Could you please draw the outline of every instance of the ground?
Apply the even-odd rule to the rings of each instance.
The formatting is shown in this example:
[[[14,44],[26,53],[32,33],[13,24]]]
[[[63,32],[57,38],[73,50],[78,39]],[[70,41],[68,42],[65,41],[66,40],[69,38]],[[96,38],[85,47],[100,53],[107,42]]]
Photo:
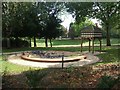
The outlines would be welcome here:
[[[5,81],[3,83],[3,89],[4,87],[13,88],[20,88],[18,87],[25,88],[30,88],[29,84],[27,84],[27,78],[28,77],[28,80],[31,81],[30,83],[32,83],[32,78],[33,80],[37,80],[37,82],[35,81],[33,82],[38,84],[36,86],[31,85],[31,87],[44,88],[96,88],[99,82],[101,77],[106,76],[111,76],[113,78],[118,78],[118,77],[120,74],[120,64],[107,64],[109,65],[105,65],[99,66],[101,65],[96,66],[92,67],[94,66],[77,67],[76,68],[70,67],[66,69],[67,68],[61,69],[47,69],[40,71],[42,70],[32,70],[31,72],[29,71],[14,75],[5,76],[4,79]],[[26,78],[26,73],[29,73],[35,76],[31,76],[31,78],[30,78],[27,76]],[[116,85],[120,83],[120,80],[119,83],[116,84],[111,87],[114,88],[120,88],[120,87]],[[39,78],[41,72],[45,74],[43,78]],[[47,71],[47,75],[46,73]],[[102,83],[104,83],[103,81]],[[106,84],[108,84],[107,82]]]
[[[24,71],[20,73],[12,73],[8,75],[5,73],[4,72],[3,79],[3,88],[20,88],[18,87],[25,88],[32,88],[30,87],[37,88],[99,88],[103,87],[108,88],[113,88],[111,89],[118,88],[116,89],[120,88],[119,86],[120,80],[120,64],[118,63],[109,63],[101,65],[94,64],[92,65],[86,65],[82,67],[79,66],[77,67],[70,66],[66,68],[60,69],[62,68],[55,68],[37,69],[38,70],[31,69],[27,70],[29,71]],[[105,78],[109,79],[108,76],[109,76],[113,79],[114,79],[110,84],[105,80],[106,81],[101,81],[102,84],[100,84],[100,82],[101,78],[105,77]],[[78,52],[70,52],[60,51],[55,51],[61,53],[65,52],[65,55],[69,55],[78,54]],[[117,82],[111,85],[111,83],[115,81],[116,80]],[[97,55],[98,53],[99,52],[95,52],[94,55]],[[89,56],[92,56],[88,58],[90,58],[94,59],[92,55]],[[86,53],[87,52],[83,52],[84,56]],[[54,51],[49,51],[52,52]],[[105,82],[105,86],[104,84]]]
[[[48,68],[50,69],[44,68],[45,69],[39,68],[35,68],[13,64],[8,62],[5,57],[8,57],[3,55],[3,59],[0,55],[0,61],[3,65],[2,72],[3,80],[2,84],[4,89],[5,88],[29,88],[33,87],[40,88],[109,88],[114,90],[115,89],[119,89],[120,87],[120,54],[119,56],[120,50],[119,45],[114,45],[110,47],[103,46],[102,49],[102,51],[106,52],[99,55],[96,55],[102,60],[101,62],[89,65],[76,67],[68,66],[70,67],[62,69],[54,68]],[[61,47],[45,48],[39,47],[37,48],[21,48],[15,49],[3,50],[3,52],[11,53],[15,51],[20,51],[25,50],[23,51],[34,50],[51,50],[76,52],[80,51],[80,47]],[[88,49],[88,47],[84,47],[83,51],[89,50]],[[95,47],[95,50],[99,51],[99,47]],[[115,44],[118,42],[114,43],[116,40],[112,39],[114,40],[113,44]],[[66,41],[69,42],[65,45],[69,44],[70,41]],[[76,45],[74,41],[73,43],[77,46],[78,42]]]
[[[47,57],[48,52],[49,54],[52,53],[56,53],[57,56],[62,55],[64,55],[64,61],[70,60],[68,61],[70,62],[65,62],[64,65],[64,67],[75,66],[81,66],[94,63],[97,62],[101,61],[100,60],[97,56],[94,56],[101,53],[105,53],[103,52],[95,52],[93,55],[91,52],[85,51],[81,53],[82,52],[76,52],[60,51],[43,51],[46,52],[44,57],[45,58],[40,58],[39,53],[38,55],[34,54],[30,53],[32,52],[25,53],[26,55],[25,57],[23,54],[22,56],[22,60],[21,57],[21,53],[19,54],[14,55],[13,53],[13,55],[9,55],[8,58],[8,62],[9,62],[20,65],[30,66],[34,67],[49,68],[53,67],[56,68],[60,68],[62,67],[62,63],[58,62],[54,63],[54,61],[62,61],[62,57],[55,58],[53,59],[45,57],[46,55]],[[28,58],[27,60],[25,59],[24,61],[23,57]],[[80,59],[81,60],[76,60],[76,59]],[[50,62],[46,62],[47,61],[52,61]],[[31,60],[33,61],[35,62],[31,62]],[[44,62],[40,62],[40,61],[44,61]],[[26,57],[28,56],[29,54],[29,57]],[[30,61],[28,60],[29,58],[30,60]],[[38,52],[37,50],[36,53]]]

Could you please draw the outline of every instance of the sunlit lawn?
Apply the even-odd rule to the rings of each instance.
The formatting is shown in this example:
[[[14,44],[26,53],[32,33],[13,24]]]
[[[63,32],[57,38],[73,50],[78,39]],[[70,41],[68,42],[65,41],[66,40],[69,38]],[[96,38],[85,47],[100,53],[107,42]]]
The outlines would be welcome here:
[[[109,47],[108,51],[106,48],[106,53],[98,55],[97,56],[104,61],[101,62],[97,64],[100,64],[113,63],[120,63],[120,48],[116,48],[116,49],[111,48],[111,50]]]
[[[65,45],[80,45],[80,41],[81,42],[79,39],[71,40],[58,40],[54,39],[53,41],[52,39],[53,48],[54,46]],[[40,47],[45,47],[44,39],[37,39],[37,46]],[[48,39],[48,46],[50,44]],[[33,40],[32,43],[32,48],[34,45],[33,44]]]
[[[31,67],[19,65],[13,64],[7,61],[6,62],[5,56],[1,57],[3,56],[0,56],[0,64],[2,64],[1,68],[0,66],[0,71],[3,72],[4,72],[4,71],[8,73],[13,73],[11,74],[15,73],[18,73],[29,70]],[[39,69],[37,68],[31,68],[34,69]]]
[[[47,48],[45,48],[44,39],[37,39],[37,47],[33,47],[33,41],[32,43],[32,47],[30,48],[19,48],[7,49],[3,49],[3,52],[13,52],[20,51],[35,50],[58,50],[73,51],[79,51],[80,49],[80,45],[81,41],[79,39],[75,40],[54,40],[52,41],[53,45],[53,46],[51,49],[50,46]],[[111,44],[114,45],[120,45],[120,40],[115,38],[112,38],[111,40]],[[106,39],[102,39],[102,43],[103,47],[102,48],[104,49],[106,45]],[[88,44],[89,46],[88,41],[84,41],[83,45],[88,46]],[[99,42],[96,38],[95,43],[96,44],[94,45],[99,46]],[[77,47],[71,47],[68,45],[72,45],[70,46],[74,45],[72,46],[77,45]],[[85,47],[84,49],[83,47],[83,50],[87,50],[89,49]],[[94,48],[97,50],[99,50],[99,47]],[[66,46],[64,49],[64,44]],[[49,45],[49,42],[48,43]],[[60,47],[57,47],[58,46]],[[70,47],[67,47],[68,46]]]
[[[70,40],[71,39],[67,40],[59,40],[53,39],[55,40],[52,40],[53,47],[56,46],[70,45],[80,45],[81,44],[81,40],[80,39]],[[45,47],[44,39],[37,39],[37,47]],[[117,38],[111,38],[111,42],[113,42],[110,44],[115,45],[120,45],[120,40]],[[104,39],[106,38],[102,39],[102,45],[104,45],[105,47],[106,43],[106,39]],[[83,45],[87,46],[88,44],[89,46],[88,41],[88,40],[85,40]],[[97,39],[95,39],[95,44],[99,44],[99,40]],[[32,48],[34,45],[33,44],[33,40],[32,43]],[[48,39],[48,44],[50,47],[49,43],[50,44]],[[91,44],[92,44],[92,43],[91,42]]]
[[[110,41],[111,41],[111,45],[120,45],[120,41],[119,38],[111,38]],[[102,44],[106,45],[106,39],[102,39]],[[96,39],[95,42],[95,44],[99,44],[99,40]]]

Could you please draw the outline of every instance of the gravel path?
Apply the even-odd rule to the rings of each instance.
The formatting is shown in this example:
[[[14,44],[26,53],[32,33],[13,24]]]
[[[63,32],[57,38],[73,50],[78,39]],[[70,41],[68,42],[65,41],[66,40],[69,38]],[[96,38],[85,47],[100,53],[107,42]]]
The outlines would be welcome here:
[[[20,55],[22,54],[18,54],[16,55],[9,55],[8,60],[10,62],[15,64],[28,66],[33,67],[49,68],[61,68],[62,67],[62,63],[51,63],[37,62],[27,61],[20,58]],[[78,66],[82,66],[94,63],[101,61],[100,60],[97,56],[94,55],[101,54],[99,52],[95,52],[94,54],[87,52],[82,52],[84,53],[80,53],[86,56],[88,57],[86,59],[78,60],[80,61],[70,62],[64,63],[64,67],[65,67],[76,66],[74,67]]]

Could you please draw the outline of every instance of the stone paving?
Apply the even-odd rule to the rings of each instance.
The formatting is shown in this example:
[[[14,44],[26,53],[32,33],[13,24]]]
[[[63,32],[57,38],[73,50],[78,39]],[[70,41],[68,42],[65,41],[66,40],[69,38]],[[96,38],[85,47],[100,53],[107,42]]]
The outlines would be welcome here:
[[[62,63],[52,63],[38,62],[27,61],[20,58],[20,54],[16,54],[18,55],[11,55],[8,57],[8,61],[15,64],[28,66],[33,67],[48,68],[62,68]],[[94,56],[101,53],[99,52],[95,52],[94,54],[87,52],[83,52],[82,54],[88,57],[85,59],[80,60],[78,61],[72,62],[68,62],[64,63],[64,67],[68,67],[72,66],[76,67],[77,66],[82,66],[95,63],[98,62],[102,61],[96,56]]]

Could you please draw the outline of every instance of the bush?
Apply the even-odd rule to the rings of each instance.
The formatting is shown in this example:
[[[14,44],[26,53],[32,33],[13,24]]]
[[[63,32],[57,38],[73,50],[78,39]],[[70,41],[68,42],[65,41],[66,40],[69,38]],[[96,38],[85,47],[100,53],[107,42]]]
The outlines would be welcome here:
[[[29,47],[29,45],[28,41],[23,40],[18,38],[19,39],[11,38],[10,39],[10,48],[21,47]],[[5,38],[3,39],[2,40],[2,47],[7,48],[7,39]]]
[[[74,68],[71,64],[66,70],[66,72],[70,73],[74,71]]]
[[[99,82],[97,86],[97,88],[106,88],[110,89],[118,82],[119,78],[117,79],[112,78],[111,76],[105,76],[107,75],[101,77]]]
[[[6,77],[8,74],[7,67],[5,67],[5,68],[1,74],[0,76],[2,77],[2,86],[3,88],[7,86],[8,82]]]
[[[28,85],[32,88],[36,88],[39,84],[41,79],[47,74],[47,72],[39,70],[35,70],[37,71],[30,70],[30,71],[25,73],[26,76],[28,80],[27,81]]]

